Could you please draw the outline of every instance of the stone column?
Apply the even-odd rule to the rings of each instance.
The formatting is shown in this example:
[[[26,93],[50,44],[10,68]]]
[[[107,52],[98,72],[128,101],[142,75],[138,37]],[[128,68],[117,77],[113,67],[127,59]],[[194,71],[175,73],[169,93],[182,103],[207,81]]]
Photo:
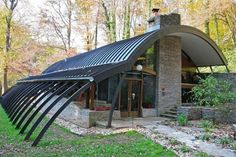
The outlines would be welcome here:
[[[167,36],[162,38],[159,42],[157,42],[158,46],[157,59],[157,74],[156,91],[157,97],[156,95],[157,114],[159,115],[163,113],[173,107],[181,105],[181,67],[182,69],[181,60],[181,41],[180,37],[174,36]],[[176,25],[180,24],[180,16],[177,14],[170,14],[172,15],[167,15],[161,16],[161,28],[166,27],[170,25]]]

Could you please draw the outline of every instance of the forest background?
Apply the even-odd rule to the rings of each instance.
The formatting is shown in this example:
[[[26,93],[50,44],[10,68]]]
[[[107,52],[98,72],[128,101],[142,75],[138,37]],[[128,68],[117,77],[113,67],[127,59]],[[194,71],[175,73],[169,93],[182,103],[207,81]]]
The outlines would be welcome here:
[[[18,80],[26,77],[39,74],[50,65],[59,60],[100,47],[107,44],[124,39],[143,34],[148,26],[147,20],[151,15],[152,8],[161,8],[161,14],[177,13],[181,14],[181,24],[196,27],[204,32],[213,39],[222,50],[228,61],[228,66],[231,72],[236,72],[236,0],[222,0],[218,1],[214,0],[118,0],[41,0],[0,0],[0,84],[1,82],[0,91],[4,92]],[[213,67],[214,72],[226,72],[225,67]],[[210,69],[204,68],[203,71],[207,72]]]

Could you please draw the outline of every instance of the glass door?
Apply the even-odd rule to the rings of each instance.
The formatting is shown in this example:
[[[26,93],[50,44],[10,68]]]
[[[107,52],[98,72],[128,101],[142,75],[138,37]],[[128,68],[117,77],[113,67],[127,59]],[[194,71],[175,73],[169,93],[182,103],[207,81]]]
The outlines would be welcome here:
[[[121,106],[120,104],[121,117],[138,117],[140,114],[140,110],[141,92],[141,81],[139,80],[125,80],[122,87],[121,92]]]

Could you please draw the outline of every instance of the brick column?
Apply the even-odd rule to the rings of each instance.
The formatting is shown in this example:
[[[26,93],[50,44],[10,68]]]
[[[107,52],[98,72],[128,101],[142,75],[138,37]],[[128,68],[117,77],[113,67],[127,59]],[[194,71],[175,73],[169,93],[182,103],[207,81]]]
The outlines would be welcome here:
[[[158,68],[157,87],[157,108],[158,114],[160,114],[175,106],[179,106],[181,103],[181,39],[178,37],[173,36],[169,36],[161,39],[159,44],[158,63],[157,70]]]
[[[156,96],[157,114],[159,115],[173,107],[181,105],[181,67],[182,69],[181,60],[181,41],[180,37],[174,36],[167,36],[159,40],[157,43],[157,73],[158,75],[156,81]],[[178,14],[171,14],[169,15],[165,15],[161,16],[161,28],[166,27],[170,25],[179,25],[180,23],[180,15]]]

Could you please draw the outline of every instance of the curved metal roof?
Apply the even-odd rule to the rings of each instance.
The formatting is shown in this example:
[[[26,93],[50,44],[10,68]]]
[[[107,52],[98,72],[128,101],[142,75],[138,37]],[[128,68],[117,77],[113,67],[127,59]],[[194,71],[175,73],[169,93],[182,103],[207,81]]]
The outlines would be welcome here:
[[[208,37],[202,32],[195,28],[188,26],[172,26],[151,32],[132,38],[113,43],[91,51],[86,53],[80,54],[76,56],[62,60],[54,64],[46,69],[43,73],[43,75],[49,75],[54,73],[77,70],[98,66],[111,64],[112,66],[119,63],[124,63],[128,61],[134,62],[135,59],[144,52],[144,50],[151,46],[154,42],[160,39],[165,36],[177,36],[181,37],[182,49],[192,60],[195,64],[195,65],[199,67],[221,65],[226,65],[226,60],[221,51],[215,43]]]

